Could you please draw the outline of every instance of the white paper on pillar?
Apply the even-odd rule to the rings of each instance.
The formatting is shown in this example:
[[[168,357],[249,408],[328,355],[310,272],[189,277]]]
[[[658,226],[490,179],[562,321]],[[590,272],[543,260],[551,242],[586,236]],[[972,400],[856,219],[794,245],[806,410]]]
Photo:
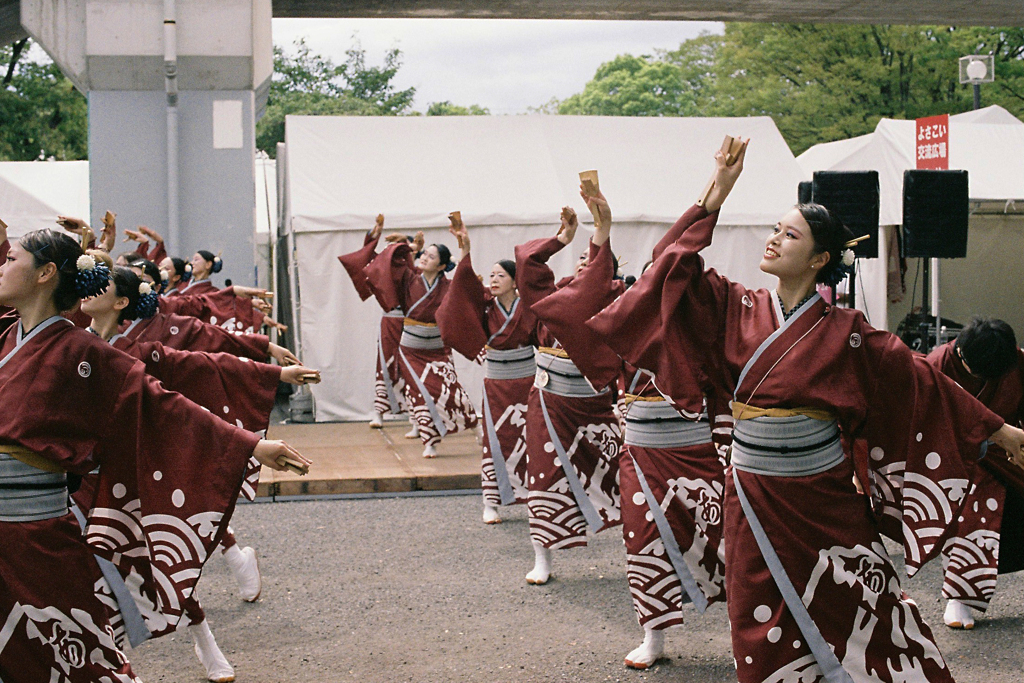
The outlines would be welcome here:
[[[243,145],[243,121],[242,102],[238,100],[214,100],[213,105],[213,149],[241,149]]]

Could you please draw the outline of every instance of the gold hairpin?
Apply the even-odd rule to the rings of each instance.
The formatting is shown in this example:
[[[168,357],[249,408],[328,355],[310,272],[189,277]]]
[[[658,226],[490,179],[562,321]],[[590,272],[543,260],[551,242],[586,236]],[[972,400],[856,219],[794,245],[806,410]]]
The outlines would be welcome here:
[[[863,235],[847,242],[844,244],[844,248],[851,248],[855,246],[859,243],[866,240],[870,239],[871,235]]]

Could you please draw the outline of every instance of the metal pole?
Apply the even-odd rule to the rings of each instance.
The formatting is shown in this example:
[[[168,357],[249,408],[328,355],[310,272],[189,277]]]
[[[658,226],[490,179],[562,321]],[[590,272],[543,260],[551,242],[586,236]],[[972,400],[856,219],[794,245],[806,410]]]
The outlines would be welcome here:
[[[178,103],[177,72],[177,55],[176,0],[164,0],[164,64],[165,78],[167,126],[167,211],[168,233],[167,246],[170,253],[180,253],[181,247],[179,219]]]
[[[980,83],[973,83],[973,109],[976,110],[981,108],[980,89]]]
[[[931,306],[935,319],[936,328],[935,337],[935,346],[941,345],[941,323],[940,308],[939,285],[939,259],[933,258],[931,261]]]

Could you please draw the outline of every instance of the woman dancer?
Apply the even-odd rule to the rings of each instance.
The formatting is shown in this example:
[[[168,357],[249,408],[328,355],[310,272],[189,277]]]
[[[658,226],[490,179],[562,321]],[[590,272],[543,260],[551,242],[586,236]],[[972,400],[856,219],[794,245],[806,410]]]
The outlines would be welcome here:
[[[690,371],[707,383],[717,408],[725,409],[722,397],[732,396],[733,448],[725,495],[726,581],[733,647],[739,681],[798,680],[858,681],[953,680],[915,604],[904,595],[880,536],[880,526],[902,533],[909,573],[937,554],[965,498],[972,462],[989,436],[1020,459],[1024,433],[1009,426],[887,332],[872,329],[859,311],[827,306],[815,291],[816,283],[834,284],[846,271],[851,233],[823,207],[803,204],[781,218],[767,239],[760,268],[780,279],[776,291],[749,290],[705,268],[699,253],[711,241],[713,222],[698,220],[678,238],[627,293],[590,323],[629,362],[654,372],[661,390],[675,399]],[[853,465],[843,452],[841,437],[866,440],[870,451],[871,492],[883,513],[877,521],[853,484]],[[744,148],[733,166],[722,152],[716,153],[716,171],[703,209],[716,213],[743,169]]]
[[[436,314],[443,341],[472,361],[486,349],[483,409],[485,429],[481,472],[484,524],[501,523],[498,506],[525,502],[527,498],[526,415],[528,399],[535,375],[536,318],[521,302],[515,287],[516,266],[512,260],[502,260],[492,266],[487,289],[473,270],[470,255],[470,237],[460,217],[455,217],[451,231],[458,241],[462,255],[453,276],[450,290]]]
[[[398,353],[403,329],[404,313],[399,307],[391,310],[384,310],[380,323],[380,330],[377,343],[374,402],[374,416],[368,425],[373,429],[382,429],[384,416],[388,413],[398,415],[408,411],[404,380],[402,376]],[[357,292],[363,302],[374,295],[366,280],[365,269],[376,257],[376,248],[382,233],[384,222],[384,214],[378,214],[374,227],[366,235],[363,248],[355,252],[339,256],[338,259],[350,277]],[[419,435],[411,415],[409,416],[415,430],[414,438]]]
[[[434,244],[425,248],[414,266],[410,244],[404,242],[388,245],[365,269],[367,285],[386,311],[399,308],[405,312],[403,331],[398,353],[409,403],[418,428],[418,435],[424,445],[423,458],[436,458],[436,446],[446,434],[477,427],[478,418],[468,394],[458,381],[450,349],[444,345],[434,317],[451,284],[444,273],[454,268],[450,251],[444,244]]]
[[[619,359],[582,325],[574,324],[567,308],[585,304],[552,297],[568,280],[556,284],[547,260],[573,241],[578,225],[575,212],[567,206],[562,211],[560,229],[555,237],[537,239],[516,247],[516,281],[523,304],[540,320],[537,335],[539,346],[537,378],[529,396],[526,427],[528,460],[528,505],[532,543],[535,551],[535,567],[526,575],[526,582],[537,586],[548,582],[551,572],[551,550],[586,546],[588,529],[594,533],[620,524],[618,465],[622,436],[618,418],[613,409],[621,366]],[[614,275],[608,237],[611,219],[610,212],[605,222],[597,221],[587,261],[581,258],[578,272],[605,251],[603,276],[610,281]],[[608,288],[580,293],[597,298],[596,311],[610,302]]]
[[[978,468],[959,517],[956,534],[947,540],[942,549],[944,572],[943,596],[947,601],[943,623],[952,628],[972,629],[975,623],[970,609],[985,612],[994,593],[998,575],[1024,570],[1024,470],[1006,462],[1006,452],[991,443]],[[1019,426],[1024,415],[1024,354],[1018,346],[1013,329],[1005,321],[975,318],[954,341],[936,348],[927,357],[928,362],[957,383],[1011,425]]]
[[[642,644],[627,654],[624,661],[629,668],[646,669],[663,656],[665,630],[683,623],[682,604],[690,601],[701,614],[709,604],[725,600],[722,500],[724,489],[724,456],[713,442],[701,387],[695,378],[691,378],[684,405],[672,402],[659,392],[655,379],[646,371],[627,368],[624,402],[624,451],[619,463],[623,538],[627,553],[627,569],[634,608],[645,635]],[[580,326],[597,311],[582,304],[598,299],[585,294],[605,290],[614,295],[613,281],[606,274],[614,269],[609,252],[601,252],[595,261],[581,271],[572,282],[550,297],[573,303],[565,308],[565,320]],[[652,260],[698,219],[698,213],[690,210],[655,247]],[[604,196],[582,195],[590,205],[608,205]]]
[[[12,245],[0,272],[0,304],[14,308],[18,315],[6,317],[0,336],[0,438],[4,476],[0,533],[20,552],[0,554],[0,616],[6,624],[0,650],[0,678],[6,680],[137,681],[126,658],[114,642],[106,605],[97,597],[95,585],[102,580],[93,551],[113,561],[123,575],[135,575],[152,603],[175,623],[210,551],[219,541],[231,515],[241,481],[261,463],[285,470],[284,457],[308,465],[308,461],[282,442],[268,442],[223,421],[179,395],[165,390],[135,361],[92,334],[74,327],[58,314],[107,285],[106,276],[70,237],[45,230],[30,233]],[[68,509],[66,471],[84,475],[100,466],[94,507],[84,533]]]

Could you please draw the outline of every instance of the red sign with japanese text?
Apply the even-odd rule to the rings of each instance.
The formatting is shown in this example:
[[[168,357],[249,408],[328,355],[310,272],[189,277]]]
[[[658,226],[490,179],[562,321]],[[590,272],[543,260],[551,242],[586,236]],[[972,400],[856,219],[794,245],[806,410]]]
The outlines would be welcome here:
[[[948,114],[916,119],[916,148],[915,152],[917,169],[948,170],[949,166],[949,118]]]

